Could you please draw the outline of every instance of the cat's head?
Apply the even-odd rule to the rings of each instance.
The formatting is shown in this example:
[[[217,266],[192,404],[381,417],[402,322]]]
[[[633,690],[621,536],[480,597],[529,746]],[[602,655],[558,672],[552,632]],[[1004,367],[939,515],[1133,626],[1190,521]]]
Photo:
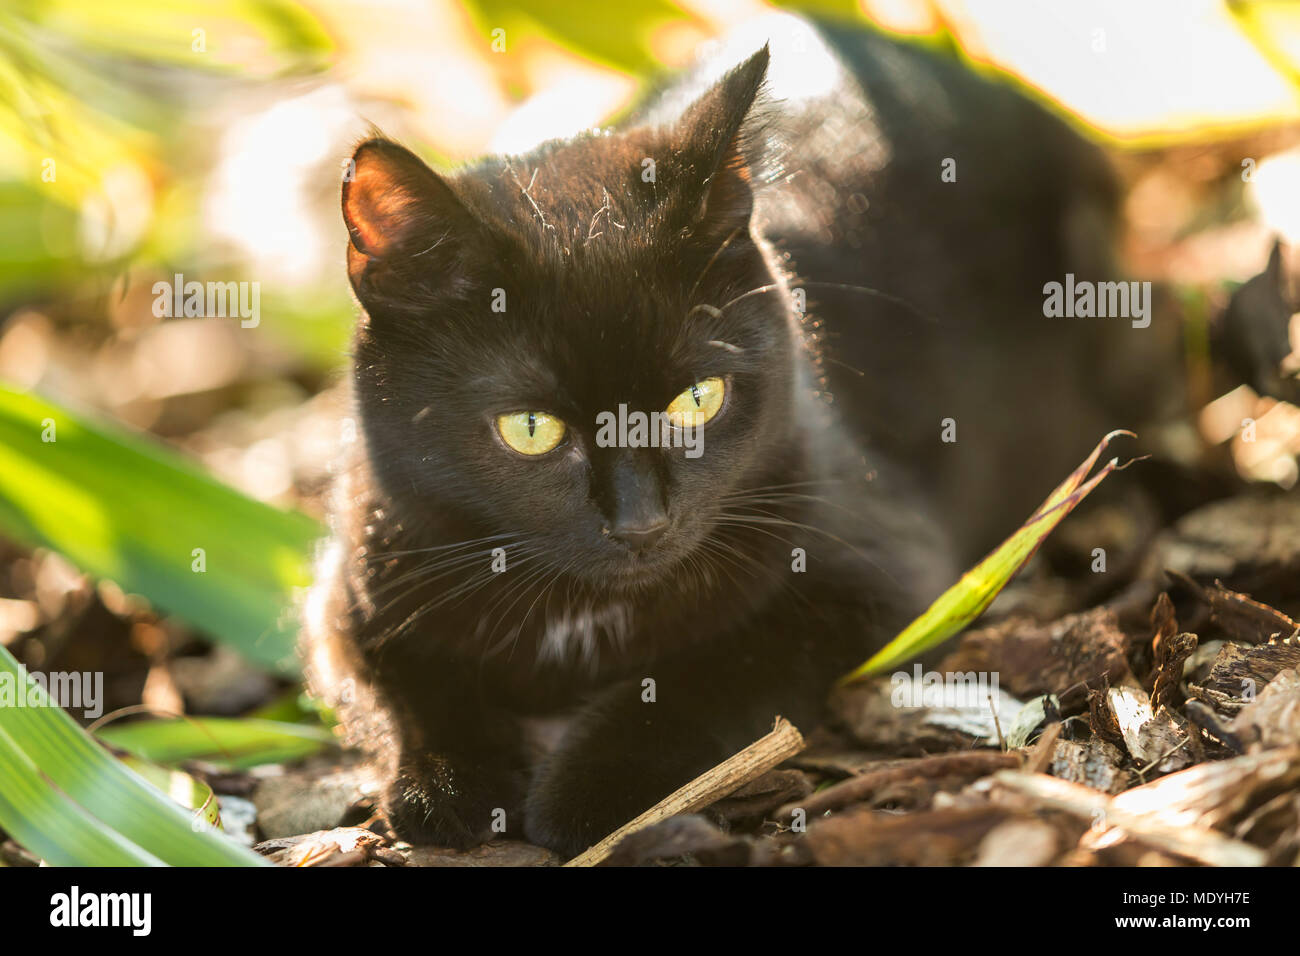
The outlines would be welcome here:
[[[355,384],[373,474],[405,523],[455,514],[480,533],[518,534],[578,576],[617,587],[654,580],[682,564],[713,527],[722,496],[747,488],[789,454],[799,438],[792,410],[799,339],[785,290],[778,287],[751,231],[757,158],[753,111],[769,58],[766,48],[720,80],[670,125],[552,143],[520,158],[495,158],[451,176],[437,175],[410,151],[380,138],[359,146],[342,187],[350,280],[366,312],[355,342]],[[637,413],[701,422],[697,432],[654,430],[673,447],[635,447]]]

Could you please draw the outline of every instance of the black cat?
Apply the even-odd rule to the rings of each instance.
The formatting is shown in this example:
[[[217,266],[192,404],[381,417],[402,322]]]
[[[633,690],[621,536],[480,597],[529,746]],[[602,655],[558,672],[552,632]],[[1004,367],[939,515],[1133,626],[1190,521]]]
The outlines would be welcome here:
[[[410,840],[465,847],[500,831],[575,854],[769,729],[778,713],[810,731],[833,680],[860,662],[1022,519],[1116,421],[1089,363],[1119,336],[1142,334],[1126,321],[1045,318],[1044,283],[1107,275],[1115,194],[1106,164],[1094,149],[1029,100],[954,63],[867,32],[824,28],[788,58],[798,77],[820,69],[821,88],[779,101],[763,94],[767,47],[709,86],[691,76],[617,134],[580,136],[441,176],[404,148],[381,138],[360,145],[343,187],[350,278],[364,311],[356,335],[352,386],[359,425],[334,510],[335,535],[306,615],[316,689],[340,703],[348,731],[375,750],[387,781],[385,804],[396,831]],[[666,414],[660,448],[611,444],[600,425],[620,413]],[[541,760],[524,715],[570,713],[575,720]],[[697,457],[680,439],[691,433],[703,441]]]

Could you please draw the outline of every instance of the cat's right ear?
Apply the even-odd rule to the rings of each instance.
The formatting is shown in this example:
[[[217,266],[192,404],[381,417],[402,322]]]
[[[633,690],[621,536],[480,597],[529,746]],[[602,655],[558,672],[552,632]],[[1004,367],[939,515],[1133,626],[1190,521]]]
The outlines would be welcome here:
[[[349,233],[348,272],[354,289],[363,300],[368,293],[381,291],[389,278],[409,283],[415,274],[427,280],[453,280],[463,257],[464,244],[475,230],[475,220],[444,180],[411,151],[390,141],[376,137],[360,144],[347,167],[342,186],[342,214]]]
[[[675,132],[676,157],[683,169],[684,194],[690,233],[714,248],[731,233],[748,228],[753,206],[754,171],[762,145],[762,123],[752,116],[768,69],[770,54],[766,45],[730,71],[686,109]]]

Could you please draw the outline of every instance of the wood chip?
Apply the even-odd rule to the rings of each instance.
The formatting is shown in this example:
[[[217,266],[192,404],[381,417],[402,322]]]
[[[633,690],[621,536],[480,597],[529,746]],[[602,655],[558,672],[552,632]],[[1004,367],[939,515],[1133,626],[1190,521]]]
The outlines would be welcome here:
[[[700,815],[688,814],[667,818],[638,831],[629,834],[621,840],[608,859],[608,866],[643,866],[659,860],[669,860],[688,856],[705,865],[742,866],[751,864],[755,844],[752,839],[729,835]]]
[[[1256,644],[1300,638],[1300,624],[1276,608],[1253,599],[1250,595],[1229,589],[1216,579],[1212,586],[1203,586],[1188,576],[1172,570],[1167,573],[1179,581],[1196,597],[1209,608],[1212,620],[1235,640],[1246,643]]]
[[[1013,866],[1033,867],[1049,865],[1056,856],[1060,845],[1058,831],[1047,823],[1037,820],[1010,820],[997,826],[984,837],[979,847],[978,856],[973,865],[979,867],[996,867]]]
[[[708,818],[731,825],[762,820],[766,815],[789,802],[805,799],[814,789],[812,781],[806,773],[792,769],[778,769],[770,771],[743,785],[729,795],[717,801],[704,812]]]
[[[1210,675],[1203,685],[1206,690],[1216,691],[1233,698],[1248,700],[1258,695],[1267,684],[1283,670],[1300,666],[1300,645],[1288,644],[1265,644],[1246,648],[1230,643],[1223,646],[1211,669]]]
[[[1209,865],[1224,866],[1261,866],[1268,856],[1258,848],[1233,839],[1210,828],[1170,824],[1150,813],[1138,812],[1125,805],[1115,806],[1124,795],[1115,798],[1083,786],[1043,775],[1004,770],[997,773],[993,779],[993,786],[1029,799],[1039,807],[1061,811],[1086,821],[1098,828],[1118,828],[1129,836],[1153,847]]]
[[[1022,757],[1014,753],[969,751],[913,760],[894,767],[864,774],[832,785],[811,795],[803,802],[788,804],[777,811],[776,818],[788,820],[796,810],[801,810],[810,817],[866,800],[878,791],[890,786],[920,779],[933,780],[948,778],[967,780],[983,776],[1003,768],[1020,766]]]
[[[1290,669],[1281,671],[1264,689],[1255,700],[1247,705],[1231,722],[1229,729],[1238,740],[1246,745],[1257,744],[1265,749],[1300,745],[1300,671]]]
[[[1173,707],[1182,702],[1181,684],[1183,679],[1184,663],[1196,649],[1198,642],[1197,635],[1184,632],[1164,637],[1155,648],[1155,674],[1151,694],[1151,707],[1157,711],[1162,707]]]
[[[940,672],[965,672],[998,673],[1001,688],[1021,700],[1054,693],[1067,713],[1084,701],[1088,684],[1118,683],[1130,672],[1126,654],[1127,638],[1119,628],[1114,610],[1102,607],[1045,624],[1021,616],[964,635],[956,650],[939,665]]]
[[[983,840],[996,827],[1012,819],[1032,819],[1027,815],[994,804],[896,815],[859,809],[818,821],[810,827],[804,838],[815,862],[825,866],[870,866],[903,865],[934,866],[966,864],[973,861]]]
[[[342,827],[266,841],[253,848],[280,866],[294,867],[341,866],[361,865],[369,861],[386,843],[385,839],[372,831],[357,827]]]
[[[1153,631],[1152,646],[1153,654],[1158,656],[1164,643],[1174,636],[1179,630],[1174,606],[1167,592],[1161,592],[1151,610],[1150,619]]]
[[[860,745],[870,750],[905,756],[916,756],[954,750],[967,751],[973,746],[999,746],[999,727],[1010,727],[1023,705],[991,682],[983,690],[989,697],[982,697],[975,672],[960,672],[963,678],[969,675],[971,683],[958,683],[957,672],[944,671],[955,680],[951,688],[966,706],[948,706],[928,703],[931,690],[915,672],[902,672],[902,678],[878,679],[838,688],[831,694],[830,707],[836,725],[842,728]],[[940,688],[933,688],[934,698],[941,698]]]
[[[1230,827],[1262,801],[1281,791],[1300,789],[1300,747],[1291,747],[1217,761],[1208,761],[1120,794],[1113,799],[1120,810],[1174,827]]]
[[[1115,794],[1125,790],[1132,781],[1131,775],[1120,766],[1124,758],[1123,753],[1113,744],[1094,736],[1085,742],[1069,741],[1057,741],[1048,769],[1053,776],[1106,793]],[[1037,768],[1028,765],[1025,769],[1031,772],[1039,772]]]
[[[1126,686],[1111,688],[1107,693],[1106,701],[1114,715],[1129,754],[1145,768],[1152,768],[1164,772],[1176,771],[1190,764],[1195,758],[1195,751],[1187,749],[1192,741],[1186,727],[1165,708],[1153,712],[1150,700],[1141,688]]]

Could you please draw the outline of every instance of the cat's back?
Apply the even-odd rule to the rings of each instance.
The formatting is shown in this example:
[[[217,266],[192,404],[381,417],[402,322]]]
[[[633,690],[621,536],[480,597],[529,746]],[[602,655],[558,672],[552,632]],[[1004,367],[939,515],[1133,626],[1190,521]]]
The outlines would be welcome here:
[[[1103,353],[1119,326],[1044,318],[1043,286],[1070,273],[1080,279],[1109,277],[1119,190],[1100,150],[1005,79],[981,76],[953,55],[886,38],[873,30],[780,18],[772,24],[771,113],[765,122],[768,185],[759,192],[755,224],[806,299],[822,353],[824,381],[847,425],[874,453],[907,469],[969,554],[979,554],[1026,515],[1105,431],[1123,424],[1104,420],[1092,398],[1091,356]],[[956,442],[940,440],[945,420],[956,423]]]

